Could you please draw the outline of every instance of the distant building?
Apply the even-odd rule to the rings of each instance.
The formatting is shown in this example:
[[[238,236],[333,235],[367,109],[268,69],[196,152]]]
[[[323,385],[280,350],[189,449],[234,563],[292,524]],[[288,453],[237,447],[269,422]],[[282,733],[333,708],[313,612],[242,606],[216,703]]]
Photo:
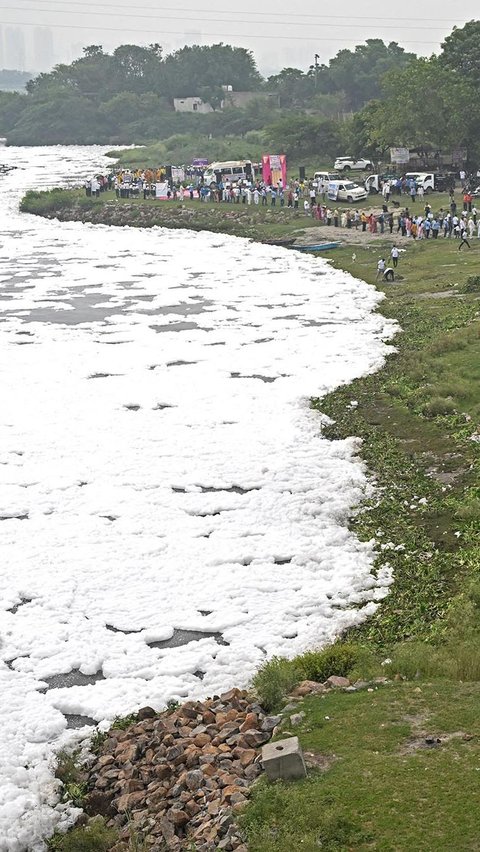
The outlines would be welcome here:
[[[52,67],[54,63],[54,47],[52,29],[45,27],[35,27],[33,34],[33,65],[36,71],[49,71]]]
[[[25,71],[26,59],[25,38],[22,30],[18,27],[7,27],[5,33],[5,64],[7,68],[21,71]]]
[[[195,113],[204,114],[211,113],[214,111],[212,106],[208,102],[204,102],[200,97],[187,97],[185,98],[174,98],[174,109],[176,112],[187,113]]]
[[[244,108],[249,103],[255,100],[261,99],[267,101],[273,106],[279,106],[279,95],[276,93],[269,93],[256,91],[250,92],[238,92],[227,90],[225,93],[225,98],[223,102],[223,108]]]
[[[230,87],[223,86],[224,96],[219,108],[221,110],[228,108],[243,108],[249,103],[255,100],[260,99],[265,100],[270,106],[277,107],[279,104],[279,96],[275,93],[253,92],[233,92]],[[204,114],[214,112],[213,107],[208,102],[204,102],[200,97],[187,97],[185,98],[174,98],[174,108],[176,112],[183,112]]]

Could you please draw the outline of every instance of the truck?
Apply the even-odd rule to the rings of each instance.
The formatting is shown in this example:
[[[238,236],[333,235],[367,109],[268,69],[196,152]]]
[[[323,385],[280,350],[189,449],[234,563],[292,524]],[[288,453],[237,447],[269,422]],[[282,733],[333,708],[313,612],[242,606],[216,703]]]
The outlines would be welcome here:
[[[434,191],[443,192],[448,192],[455,187],[455,175],[450,173],[420,172],[405,173],[405,177],[407,181],[415,180],[417,190],[422,187],[425,194],[429,194]]]
[[[398,180],[398,176],[391,174],[371,174],[365,179],[364,184],[367,193],[374,194],[381,192],[382,184],[386,181],[390,181],[394,182]]]

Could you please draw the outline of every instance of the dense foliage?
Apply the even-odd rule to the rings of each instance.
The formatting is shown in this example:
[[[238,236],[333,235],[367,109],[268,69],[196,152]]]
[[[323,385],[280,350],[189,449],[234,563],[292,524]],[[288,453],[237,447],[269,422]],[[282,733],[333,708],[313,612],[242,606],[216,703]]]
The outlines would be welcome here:
[[[165,57],[159,43],[144,47],[125,43],[109,55],[99,44],[85,48],[82,57],[67,65],[63,63],[27,82],[26,93],[0,92],[0,135],[7,137],[10,144],[101,143],[121,144],[159,142],[182,136],[182,144],[165,146],[177,157],[210,156],[210,149],[220,152],[251,150],[254,157],[265,147],[305,162],[330,162],[337,154],[362,154],[380,160],[391,145],[448,151],[467,147],[471,164],[476,165],[480,155],[480,102],[476,94],[480,75],[480,21],[471,21],[446,37],[439,57],[418,58],[394,42],[386,44],[380,39],[371,39],[351,50],[343,49],[326,65],[311,66],[306,72],[290,66],[264,81],[259,73],[251,51],[227,45],[187,46]],[[174,112],[173,98],[199,96],[215,109],[209,114]],[[225,95],[223,87],[256,93],[259,97],[242,108],[220,108]],[[255,130],[254,146],[243,141]]]

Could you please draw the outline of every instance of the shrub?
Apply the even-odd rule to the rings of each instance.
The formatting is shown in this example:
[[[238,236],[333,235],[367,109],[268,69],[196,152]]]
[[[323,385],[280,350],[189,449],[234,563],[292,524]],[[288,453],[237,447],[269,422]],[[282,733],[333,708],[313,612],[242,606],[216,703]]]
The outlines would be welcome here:
[[[290,660],[280,657],[273,657],[271,660],[263,664],[256,674],[253,680],[253,684],[262,705],[268,711],[272,711],[280,708],[285,697],[298,683],[301,678],[301,673],[297,667],[296,660]]]
[[[102,817],[95,817],[85,826],[80,826],[63,835],[56,834],[48,843],[48,847],[51,852],[107,852],[118,838],[117,830],[107,827]]]
[[[385,667],[386,673],[392,676],[399,674],[410,680],[417,679],[447,679],[455,681],[469,682],[480,680],[480,657],[478,653],[478,637],[461,641],[453,641],[440,646],[435,646],[424,643],[405,643],[394,650],[390,663]]]
[[[435,355],[440,355],[465,349],[467,345],[465,340],[453,335],[441,335],[430,345],[430,352]]]
[[[346,677],[357,664],[359,659],[359,647],[353,644],[338,642],[320,650],[308,651],[297,658],[296,662],[304,678],[308,680],[323,682],[333,675]]]
[[[422,410],[423,414],[427,417],[445,416],[455,413],[455,406],[452,399],[446,398],[436,397],[425,404]]]
[[[466,281],[461,287],[461,292],[468,293],[476,293],[480,292],[480,275],[476,275],[474,276],[469,276]]]

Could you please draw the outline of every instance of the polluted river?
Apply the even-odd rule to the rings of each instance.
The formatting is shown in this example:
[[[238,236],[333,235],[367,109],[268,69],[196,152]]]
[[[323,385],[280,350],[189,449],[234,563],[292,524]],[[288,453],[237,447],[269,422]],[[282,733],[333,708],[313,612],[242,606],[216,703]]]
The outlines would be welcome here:
[[[43,850],[43,839],[71,818],[70,808],[60,803],[53,773],[55,752],[116,717],[149,705],[161,710],[168,701],[203,697],[249,682],[259,665],[274,654],[290,656],[331,639],[344,628],[365,618],[387,592],[391,576],[373,573],[374,545],[360,542],[347,526],[348,515],[370,489],[354,438],[332,443],[321,436],[322,417],[308,402],[382,365],[394,327],[375,310],[380,297],[375,289],[313,257],[220,234],[56,222],[19,213],[18,204],[25,190],[77,184],[113,163],[98,146],[2,149],[2,163],[17,167],[0,178],[0,376],[0,533],[2,558],[0,608],[0,851]]]

